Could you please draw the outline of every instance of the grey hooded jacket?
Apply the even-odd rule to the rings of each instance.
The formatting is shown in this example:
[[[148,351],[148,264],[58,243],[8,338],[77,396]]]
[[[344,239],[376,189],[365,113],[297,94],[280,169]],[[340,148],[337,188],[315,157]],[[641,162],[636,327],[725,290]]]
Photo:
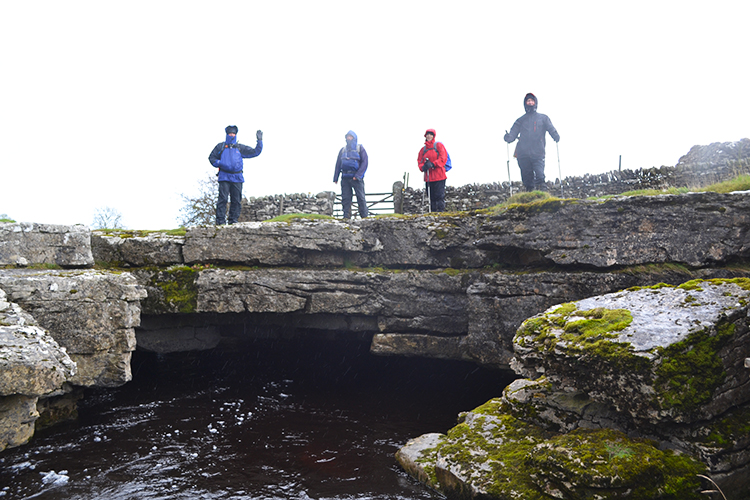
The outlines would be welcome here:
[[[524,98],[524,106],[526,113],[515,121],[510,131],[504,136],[504,140],[508,143],[512,143],[517,137],[519,140],[515,150],[514,157],[521,158],[545,158],[546,134],[548,131],[550,135],[557,143],[560,139],[560,135],[552,124],[548,116],[537,112],[538,99],[533,94],[529,93]],[[529,97],[533,98],[535,102],[535,106],[530,106],[526,105],[526,101]]]

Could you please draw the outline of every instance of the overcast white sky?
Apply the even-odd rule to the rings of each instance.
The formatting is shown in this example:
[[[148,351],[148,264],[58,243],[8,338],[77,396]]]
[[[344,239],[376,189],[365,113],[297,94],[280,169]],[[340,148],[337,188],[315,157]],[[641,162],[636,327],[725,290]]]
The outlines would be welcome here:
[[[264,152],[245,162],[244,196],[340,190],[332,181],[335,160],[347,130],[355,130],[371,159],[365,182],[367,192],[390,192],[392,184],[410,172],[410,185],[417,185],[416,157],[426,128],[434,128],[454,160],[448,186],[507,180],[507,150],[501,136],[523,112],[522,97],[529,91],[539,96],[539,112],[547,114],[560,133],[560,166],[564,177],[617,170],[619,154],[626,169],[674,164],[694,145],[738,140],[750,134],[747,54],[750,1],[534,1],[252,1],[230,2],[137,0],[123,1],[1,1],[0,5],[2,85],[0,119],[1,184],[0,213],[19,221],[65,224],[91,224],[95,210],[106,205],[122,212],[124,225],[134,229],[176,228],[182,194],[196,194],[198,181],[214,171],[206,159],[214,145],[224,140],[224,126],[237,124],[239,142],[255,146],[254,130],[264,130]],[[556,144],[547,139],[547,179],[559,177]],[[511,178],[520,181],[517,164],[511,159]]]

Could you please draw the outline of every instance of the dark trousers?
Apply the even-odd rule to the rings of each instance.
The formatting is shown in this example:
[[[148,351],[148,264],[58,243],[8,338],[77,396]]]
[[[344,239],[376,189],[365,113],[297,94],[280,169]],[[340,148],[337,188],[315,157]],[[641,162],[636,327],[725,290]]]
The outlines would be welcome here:
[[[430,182],[427,183],[428,187],[431,211],[436,212],[441,212],[445,211],[445,185],[446,181],[444,178],[443,180]]]
[[[342,207],[344,218],[350,218],[351,214],[352,194],[352,189],[356,196],[359,213],[362,219],[368,217],[368,211],[366,201],[364,183],[363,179],[356,180],[352,177],[341,177],[341,186],[342,190],[341,194],[342,200]]]
[[[546,190],[545,176],[544,172],[545,166],[545,158],[537,158],[519,157],[517,160],[521,173],[523,185],[527,191],[539,190],[544,191]]]
[[[227,201],[230,200],[230,205],[228,219],[228,224],[233,224],[237,222],[240,215],[241,209],[242,188],[243,184],[226,181],[219,181],[219,194],[216,209],[216,225],[221,225],[225,224],[226,220],[225,216],[226,212]]]

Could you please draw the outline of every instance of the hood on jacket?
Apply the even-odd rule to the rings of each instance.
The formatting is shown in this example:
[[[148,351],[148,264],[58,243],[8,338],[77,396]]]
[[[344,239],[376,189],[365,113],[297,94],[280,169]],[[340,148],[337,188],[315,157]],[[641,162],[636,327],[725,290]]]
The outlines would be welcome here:
[[[425,133],[425,147],[430,148],[434,147],[434,145],[436,141],[435,136],[436,138],[436,133],[434,129],[427,129]],[[426,138],[426,136],[429,132],[433,135],[433,139],[429,142]]]
[[[538,100],[536,96],[532,93],[527,93],[523,100],[525,112],[528,113],[534,111],[536,111],[538,104]],[[535,102],[536,103],[532,106],[528,106],[525,101],[529,98],[533,98]]]
[[[346,140],[347,144],[347,149],[352,150],[356,149],[357,147],[358,139],[357,135],[354,131],[350,130],[345,134],[345,137],[349,135],[353,137],[353,141]]]
[[[235,125],[229,125],[231,126],[227,126],[225,129],[226,134],[232,133],[237,134],[238,132],[238,127]]]

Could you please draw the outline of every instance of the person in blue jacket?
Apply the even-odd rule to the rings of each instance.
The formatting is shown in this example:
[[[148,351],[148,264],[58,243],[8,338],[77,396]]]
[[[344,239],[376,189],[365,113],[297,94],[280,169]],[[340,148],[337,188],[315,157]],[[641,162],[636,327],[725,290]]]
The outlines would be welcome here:
[[[351,215],[352,189],[356,195],[359,213],[362,218],[366,218],[368,214],[364,184],[364,176],[368,166],[368,156],[363,146],[358,143],[357,134],[350,130],[345,134],[346,144],[339,152],[336,163],[334,177],[334,183],[338,183],[339,175],[341,175],[341,188],[342,206],[344,219],[349,219]]]
[[[219,194],[216,209],[216,225],[224,225],[226,221],[226,207],[228,199],[230,203],[228,218],[228,224],[237,223],[241,212],[242,187],[244,182],[243,171],[243,158],[252,158],[260,155],[263,147],[261,129],[256,132],[257,143],[255,148],[237,143],[236,138],[238,127],[231,124],[225,128],[226,140],[216,145],[208,157],[211,165],[218,169]]]
[[[538,99],[534,94],[528,93],[524,98],[525,114],[516,120],[510,131],[505,134],[504,139],[508,144],[519,138],[514,155],[517,159],[521,173],[523,185],[527,191],[540,190],[546,190],[545,176],[544,172],[545,162],[546,133],[548,132],[555,142],[559,142],[560,136],[548,116],[537,112]]]

